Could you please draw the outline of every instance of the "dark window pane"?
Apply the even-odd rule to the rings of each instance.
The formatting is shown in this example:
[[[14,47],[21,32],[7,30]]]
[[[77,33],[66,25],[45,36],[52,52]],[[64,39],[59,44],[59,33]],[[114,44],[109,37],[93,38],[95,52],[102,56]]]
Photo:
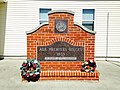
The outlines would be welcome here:
[[[83,20],[82,25],[91,30],[94,30],[94,21],[84,21]]]
[[[52,10],[50,9],[44,8],[40,8],[40,13],[47,13]]]

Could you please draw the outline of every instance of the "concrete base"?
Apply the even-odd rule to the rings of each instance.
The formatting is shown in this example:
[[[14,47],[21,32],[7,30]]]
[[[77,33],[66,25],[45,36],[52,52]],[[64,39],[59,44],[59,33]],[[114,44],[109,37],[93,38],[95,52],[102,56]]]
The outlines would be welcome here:
[[[97,69],[100,73],[100,76],[99,81],[95,81],[89,80],[85,81],[81,80],[40,80],[36,82],[31,82],[23,81],[22,83],[21,79],[20,70],[19,71],[20,66],[23,62],[25,60],[21,59],[23,60],[18,59],[14,60],[10,59],[5,59],[1,61],[0,62],[0,90],[120,90],[120,67],[117,65],[120,65],[120,63],[118,62],[112,62],[100,61],[96,61],[97,65]]]

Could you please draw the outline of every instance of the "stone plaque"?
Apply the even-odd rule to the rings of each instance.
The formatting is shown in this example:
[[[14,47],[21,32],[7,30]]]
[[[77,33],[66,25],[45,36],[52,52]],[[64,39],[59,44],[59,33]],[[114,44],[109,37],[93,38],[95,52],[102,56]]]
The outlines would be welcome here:
[[[68,20],[55,20],[54,32],[57,33],[67,33],[68,31]]]
[[[59,42],[56,42],[48,46],[38,46],[37,49],[37,58],[38,60],[47,61],[83,61],[84,59],[84,47],[82,46],[74,46],[69,44],[69,43],[61,41],[57,41]]]

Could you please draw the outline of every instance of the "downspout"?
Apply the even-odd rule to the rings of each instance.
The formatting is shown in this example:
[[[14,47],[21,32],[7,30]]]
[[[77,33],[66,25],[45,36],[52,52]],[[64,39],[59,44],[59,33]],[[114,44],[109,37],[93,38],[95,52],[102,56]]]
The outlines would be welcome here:
[[[107,14],[107,28],[106,41],[106,59],[105,59],[107,62],[108,54],[108,39],[109,41],[108,36],[109,32],[108,34],[109,30],[109,11]]]

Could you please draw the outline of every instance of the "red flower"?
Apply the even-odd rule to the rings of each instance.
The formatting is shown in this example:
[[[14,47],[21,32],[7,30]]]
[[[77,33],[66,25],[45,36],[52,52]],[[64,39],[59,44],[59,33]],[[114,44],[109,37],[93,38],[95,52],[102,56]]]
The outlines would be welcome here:
[[[26,74],[27,77],[31,76],[29,75],[31,74]]]
[[[24,63],[21,65],[24,67],[27,65]]]
[[[95,72],[96,67],[94,67],[93,69]]]
[[[33,64],[33,67],[36,68],[36,64]]]
[[[34,75],[33,73],[33,77],[36,77],[35,73]]]
[[[85,70],[83,67],[81,70]]]

